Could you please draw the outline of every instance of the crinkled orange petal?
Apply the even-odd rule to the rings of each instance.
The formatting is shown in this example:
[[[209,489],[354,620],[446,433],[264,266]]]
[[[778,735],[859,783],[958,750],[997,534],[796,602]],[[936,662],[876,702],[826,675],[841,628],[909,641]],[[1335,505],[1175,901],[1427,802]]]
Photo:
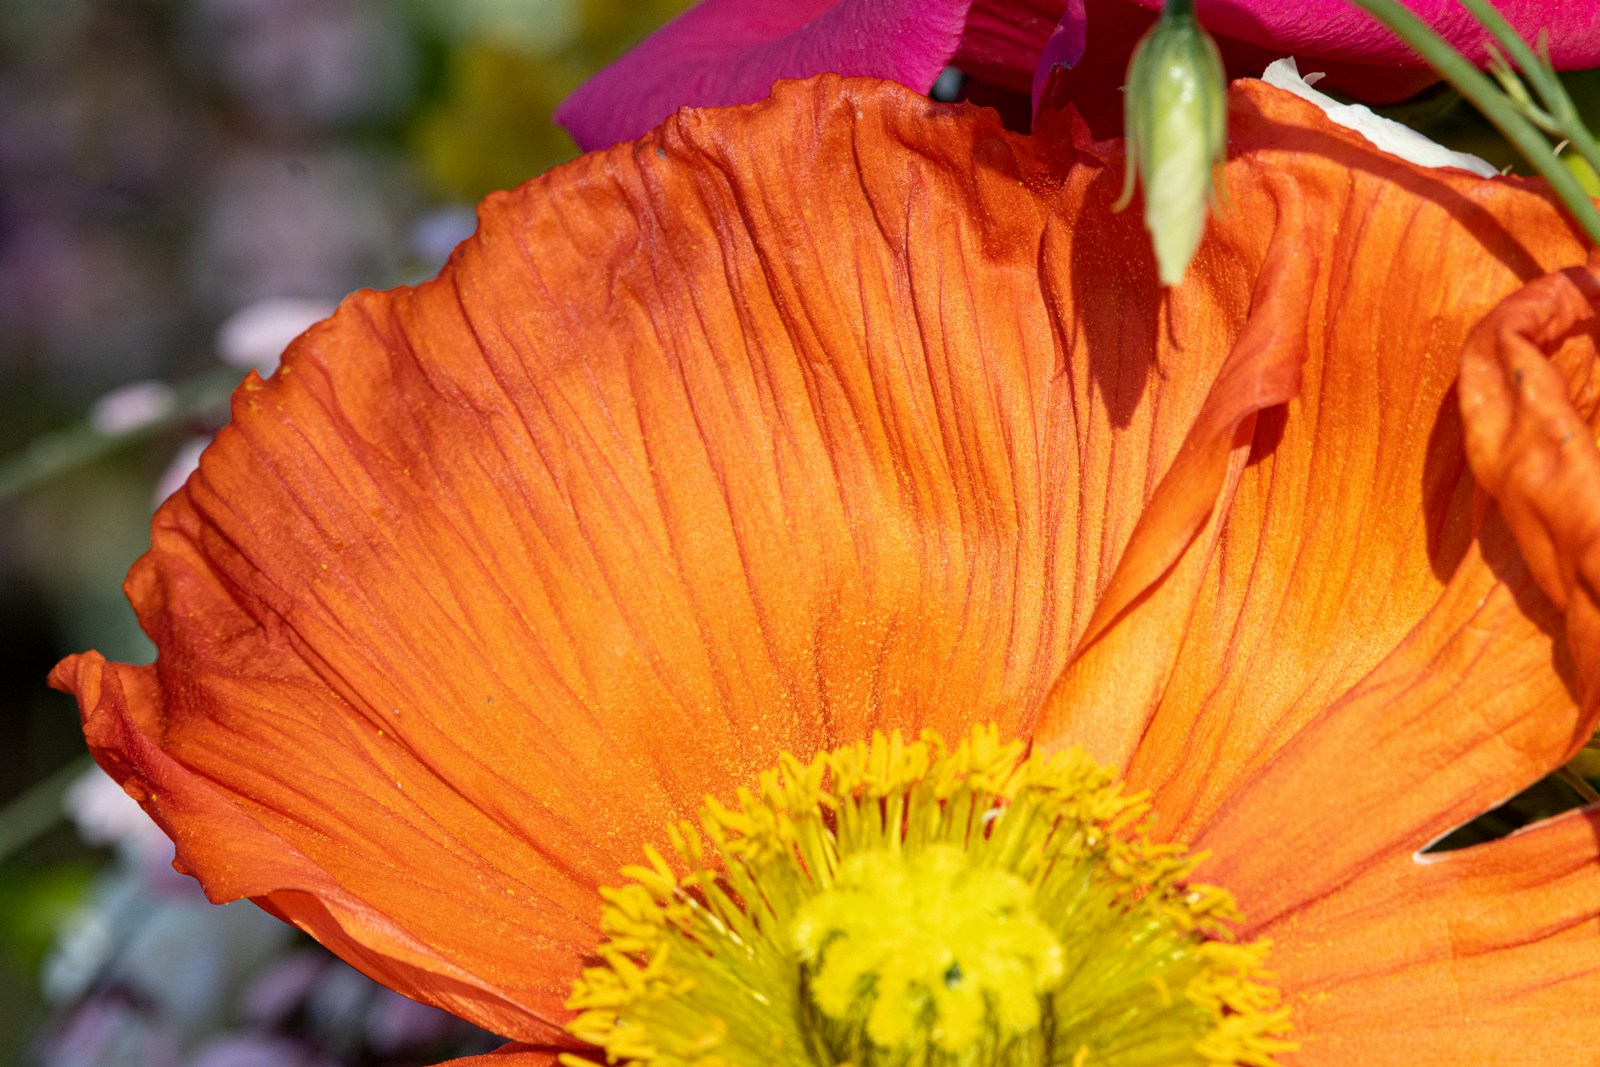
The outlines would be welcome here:
[[[1121,178],[1093,158],[1005,133],[990,112],[940,107],[893,86],[830,79],[783,87],[770,105],[680,115],[647,140],[590,156],[485,205],[480,231],[437,280],[413,290],[361,294],[295,344],[273,381],[248,381],[196,477],[164,507],[127,589],[160,653],[153,667],[106,666],[90,655],[63,663],[55,681],[78,694],[95,754],[178,841],[178,862],[219,899],[250,895],[391,986],[520,1040],[554,1040],[569,983],[597,939],[597,888],[708,793],[728,797],[786,750],[802,754],[880,726],[960,732],[978,718],[1022,734],[1245,322],[1268,231],[1216,262],[1215,276],[1170,307],[1184,338],[1173,343],[1140,219],[1107,211]]]
[[[1453,388],[1461,346],[1470,328],[1504,296],[1548,270],[1582,260],[1584,249],[1538,185],[1414,167],[1345,137],[1314,110],[1245,82],[1231,114],[1227,205],[1214,215],[1211,240],[1221,242],[1273,211],[1304,217],[1299,246],[1281,271],[1279,336],[1270,343],[1296,347],[1304,383],[1288,403],[1239,426],[1248,439],[1233,442],[1234,477],[1222,516],[1213,514],[1205,546],[1074,660],[1038,727],[1045,745],[1091,737],[1101,758],[1127,766],[1133,784],[1159,792],[1158,816],[1167,833],[1186,837],[1299,730],[1374,669],[1439,602],[1472,537],[1472,478],[1466,467]],[[1253,202],[1252,193],[1286,170],[1296,177],[1273,201]],[[1163,529],[1154,506],[1140,527]],[[1519,655],[1517,639],[1487,653]],[[1515,632],[1538,637],[1533,624],[1522,621]],[[1105,715],[1108,700],[1125,714]]]
[[[162,696],[155,670],[108,663],[93,652],[64,662],[51,681],[76,693],[84,709],[86,734],[95,757],[150,813],[177,845],[177,868],[197,874],[214,902],[250,897],[277,916],[295,923],[356,967],[385,984],[498,1031],[522,1030],[541,1004],[495,976],[459,966],[388,914],[437,911],[464,926],[481,920],[463,912],[451,880],[431,881],[410,863],[440,852],[405,840],[420,827],[418,816],[361,791],[376,786],[355,721],[341,731],[351,748],[337,762],[326,759],[330,738],[299,718],[321,709],[302,681],[284,689],[235,687],[231,697],[215,697],[215,735],[201,739],[233,774],[227,785],[185,763],[193,731],[170,731],[155,716],[165,710],[175,713],[168,722],[181,727],[180,699]],[[373,844],[359,850],[377,876],[391,879],[380,909],[336,879],[338,867],[297,846],[293,835],[276,832],[295,810],[326,805],[314,828],[335,846],[364,834]],[[233,730],[228,717],[253,717],[245,730]],[[571,936],[580,936],[588,924],[570,920]],[[413,777],[412,790],[433,785],[425,778]],[[398,792],[404,771],[396,770],[391,781]],[[487,885],[482,868],[468,873]],[[244,803],[240,790],[248,790],[254,803]]]
[[[1138,214],[1108,211],[1122,180],[1117,145],[1060,145],[1007,135],[990,112],[938,106],[894,86],[828,79],[782,85],[766,105],[679,115],[645,140],[591,155],[485,205],[480,229],[437,280],[412,290],[361,294],[295,344],[272,381],[249,380],[196,477],[164,507],[127,588],[160,655],[150,668],[69,659],[54,678],[78,695],[95,755],[178,841],[178,862],[219,899],[249,895],[393,987],[523,1041],[556,1041],[568,984],[596,940],[597,887],[709,793],[727,797],[787,749],[801,755],[882,726],[960,732],[977,719],[1023,734],[1079,637],[1096,628],[1085,657],[1134,636],[1166,634],[1223,556],[1217,533],[1263,428],[1258,412],[1291,394],[1309,345],[1347,306],[1371,314],[1371,295],[1338,267],[1369,238],[1354,217],[1327,231],[1315,205],[1376,173],[1397,175],[1380,198],[1473,206],[1453,178],[1400,169],[1291,98],[1257,86],[1239,90],[1235,130],[1247,156],[1228,171],[1230,204],[1181,289],[1161,291]],[[1516,187],[1487,203],[1539,251],[1512,258],[1506,285],[1576,245],[1549,204]],[[1106,692],[1089,723],[1148,719],[1149,694]],[[1134,640],[1128,669],[1161,688],[1172,661]],[[1505,257],[1495,215],[1473,209],[1456,224]],[[1283,293],[1315,292],[1316,302],[1284,308]]]
[[[1218,855],[1213,873],[1245,900],[1252,922],[1268,924],[1381,866],[1404,862],[1431,841],[1515,793],[1572,755],[1590,735],[1599,716],[1600,642],[1595,639],[1595,590],[1600,587],[1600,452],[1593,437],[1600,418],[1600,283],[1592,270],[1575,268],[1538,279],[1499,304],[1471,333],[1461,358],[1460,399],[1467,453],[1496,504],[1441,598],[1390,656],[1318,718],[1229,799],[1197,841]],[[1318,862],[1301,865],[1298,857],[1315,848]]]

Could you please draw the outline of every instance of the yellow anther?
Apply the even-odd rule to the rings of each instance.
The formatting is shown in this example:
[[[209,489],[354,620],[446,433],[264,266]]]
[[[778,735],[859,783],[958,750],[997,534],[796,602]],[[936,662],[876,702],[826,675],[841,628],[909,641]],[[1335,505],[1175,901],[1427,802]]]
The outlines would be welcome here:
[[[1064,969],[1062,949],[1050,929],[1032,913],[1032,887],[1009,872],[972,865],[964,849],[941,843],[909,858],[902,853],[866,852],[846,859],[832,887],[807,901],[790,924],[790,938],[804,973],[803,992],[825,1016],[820,1025],[835,1036],[825,1042],[840,1059],[848,1058],[862,1037],[879,1050],[919,1060],[935,1049],[951,1054],[981,1041],[986,1029],[1008,1042],[1039,1029],[1043,997],[1059,983]]]
[[[625,888],[603,891],[601,966],[586,969],[567,1004],[579,1014],[568,1029],[614,1062],[660,1067],[728,1067],[735,1064],[995,1067],[1055,1061],[1093,1067],[1106,1049],[1128,1067],[1273,1067],[1275,1054],[1287,1051],[1288,1014],[1263,978],[1266,945],[1232,943],[1233,902],[1221,889],[1187,883],[1196,861],[1176,845],[1149,842],[1141,831],[1149,805],[1077,750],[1025,758],[1023,745],[982,726],[953,749],[931,733],[911,743],[894,733],[801,761],[786,755],[731,807],[708,799],[698,832],[684,823],[667,828],[676,864],[649,849]]]

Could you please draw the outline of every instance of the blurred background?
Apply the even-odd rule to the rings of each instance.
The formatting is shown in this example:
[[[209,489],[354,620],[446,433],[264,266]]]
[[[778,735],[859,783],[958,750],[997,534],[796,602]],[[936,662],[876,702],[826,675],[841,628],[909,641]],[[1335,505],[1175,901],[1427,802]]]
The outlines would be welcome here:
[[[178,485],[225,413],[227,394],[249,365],[269,370],[285,342],[354,288],[391,286],[431,275],[473,226],[472,205],[490,190],[513,186],[575,153],[549,112],[575,85],[685,5],[677,0],[0,0],[0,1064],[99,1067],[275,1067],[429,1063],[496,1044],[451,1019],[380,989],[252,905],[208,906],[193,882],[170,871],[170,848],[109,781],[89,771],[71,700],[43,687],[44,675],[63,654],[94,647],[114,659],[148,662],[152,654],[119,590],[123,574],[145,546],[153,505]]]
[[[250,366],[269,373],[285,343],[348,292],[429,277],[473,226],[472,204],[491,190],[513,186],[575,153],[548,115],[571,88],[684,6],[679,0],[0,0],[0,1064],[57,1067],[400,1067],[486,1050],[494,1039],[379,988],[252,905],[208,906],[192,881],[172,873],[168,842],[86,759],[73,703],[42,683],[62,655],[90,648],[137,663],[153,656],[119,590],[125,571],[146,546],[152,508],[182,481],[224,416],[228,392]],[[1512,155],[1443,92],[1393,112],[1450,144],[1507,164]],[[1451,839],[1466,844],[1576,801],[1570,785],[1550,781]],[[1589,115],[1600,95],[1593,73],[1570,79]]]

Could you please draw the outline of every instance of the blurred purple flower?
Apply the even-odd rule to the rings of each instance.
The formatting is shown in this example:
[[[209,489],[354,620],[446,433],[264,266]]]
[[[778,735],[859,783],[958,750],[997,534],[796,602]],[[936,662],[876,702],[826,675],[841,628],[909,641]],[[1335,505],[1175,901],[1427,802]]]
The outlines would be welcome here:
[[[267,298],[298,297],[328,300],[375,281],[398,276],[405,253],[405,229],[418,193],[406,173],[379,152],[342,148],[303,153],[243,150],[226,155],[209,178],[209,195],[200,212],[189,264],[196,294],[224,313]]]
[[[395,5],[367,0],[200,0],[194,5],[196,50],[238,101],[263,118],[289,125],[336,125],[378,119],[398,113],[409,101],[415,88],[417,61],[407,27]]]
[[[367,1014],[367,1037],[370,1048],[382,1055],[394,1055],[407,1049],[426,1048],[437,1044],[461,1028],[459,1021],[442,1010],[416,1002],[385,988],[379,986]]]
[[[316,949],[302,949],[288,954],[273,961],[249,984],[242,998],[241,1006],[244,1017],[252,1024],[263,1027],[279,1026],[300,1008],[330,964],[331,957]]]
[[[91,844],[116,846],[116,860],[99,876],[74,916],[60,930],[41,974],[44,991],[59,1013],[27,1057],[30,1067],[335,1067],[344,1062],[419,1062],[489,1050],[497,1040],[450,1015],[391,993],[317,946],[303,942],[291,927],[246,902],[219,907],[208,904],[195,880],[171,870],[172,843],[121,789],[96,767],[70,788],[64,802],[82,837]]]
[[[89,1000],[61,1020],[38,1041],[30,1053],[29,1062],[40,1067],[105,1067],[122,1064],[136,1064],[140,1067],[177,1067],[180,1061],[179,1038],[170,1028],[159,1024],[125,998],[110,996]]]
[[[339,1067],[338,1061],[327,1056],[319,1050],[286,1039],[252,1035],[222,1038],[205,1045],[188,1060],[185,1067]]]
[[[178,305],[148,268],[154,252],[144,239],[63,217],[19,211],[13,218],[0,218],[0,370],[15,371],[9,363],[28,353],[44,357],[43,366],[55,376],[100,391],[112,383],[158,370],[160,351],[169,344]]]
[[[242,997],[243,1017],[259,1029],[280,1029],[298,1015],[309,1025],[310,1031],[331,1043],[339,1037],[360,1042],[382,1057],[433,1047],[453,1039],[459,1041],[474,1031],[446,1012],[413,1001],[376,984],[319,948],[305,948],[281,957],[263,969]]]

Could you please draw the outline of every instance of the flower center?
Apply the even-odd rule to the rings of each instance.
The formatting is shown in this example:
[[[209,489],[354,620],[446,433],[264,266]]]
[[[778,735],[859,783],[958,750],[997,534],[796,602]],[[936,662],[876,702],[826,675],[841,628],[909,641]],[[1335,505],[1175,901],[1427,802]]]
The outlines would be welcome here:
[[[731,809],[709,800],[698,832],[686,823],[668,828],[677,864],[646,847],[648,866],[625,869],[630,884],[603,891],[601,965],[584,970],[567,1005],[579,1012],[568,1029],[614,1062],[660,1067],[735,1065],[787,1067],[1007,1067],[1037,1064],[1133,1067],[1268,1067],[1287,1049],[1288,1012],[1262,978],[1266,945],[1233,940],[1234,906],[1226,891],[1186,881],[1196,862],[1177,846],[1151,843],[1142,832],[1147,806],[1079,750],[1024,758],[1021,743],[1001,744],[994,728],[980,728],[952,750],[932,733],[909,745],[897,735],[837,749],[804,764],[788,755]],[[573,1067],[590,1062],[569,1053],[562,1060]]]
[[[871,1064],[891,1051],[896,1061],[928,1062],[934,1055],[955,1056],[989,1043],[994,1053],[979,1062],[1039,1062],[1047,995],[1062,981],[1063,949],[1051,929],[1032,912],[1032,886],[1010,872],[970,864],[963,849],[942,842],[914,855],[885,851],[862,852],[844,859],[833,885],[799,907],[788,934],[801,969],[802,1022],[832,1063]]]

